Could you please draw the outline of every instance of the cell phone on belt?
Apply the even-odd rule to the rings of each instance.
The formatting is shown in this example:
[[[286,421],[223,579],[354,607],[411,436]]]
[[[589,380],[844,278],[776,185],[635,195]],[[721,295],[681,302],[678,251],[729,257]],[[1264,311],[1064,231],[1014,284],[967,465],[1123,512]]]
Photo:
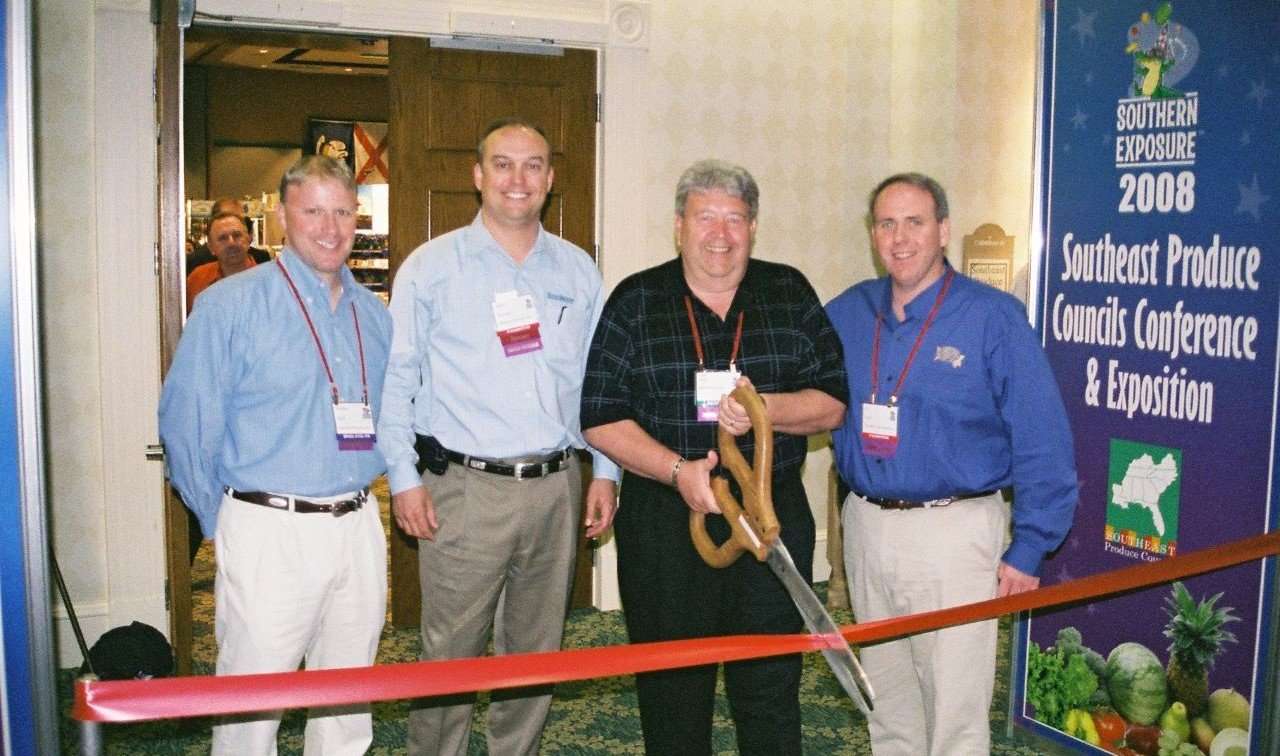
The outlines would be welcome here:
[[[414,448],[418,458],[416,468],[420,476],[426,469],[436,475],[442,475],[446,472],[449,462],[445,449],[434,436],[425,436],[418,434],[415,441]]]

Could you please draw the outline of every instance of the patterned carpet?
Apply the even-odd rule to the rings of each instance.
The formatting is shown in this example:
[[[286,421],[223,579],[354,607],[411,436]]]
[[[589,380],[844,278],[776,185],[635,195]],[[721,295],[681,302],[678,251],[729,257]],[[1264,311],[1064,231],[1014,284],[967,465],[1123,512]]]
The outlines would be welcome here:
[[[643,753],[633,678],[627,676],[557,685],[540,752],[580,756],[606,756]],[[870,754],[865,721],[835,680],[819,653],[805,656],[801,693],[804,746],[806,753],[852,755]],[[209,752],[209,719],[106,726],[105,731],[106,754],[204,754]],[[203,546],[194,569],[195,636],[194,663],[197,674],[210,674],[215,660],[212,595],[213,573],[210,545]],[[565,646],[576,648],[626,643],[622,613],[585,609],[572,611],[567,622]],[[1032,756],[1040,752],[1006,736],[1008,683],[1007,665],[1009,636],[1007,621],[1001,623],[997,685],[990,719],[994,754]],[[404,754],[407,702],[393,702],[374,705],[375,739],[370,754]],[[380,663],[415,661],[420,646],[416,630],[394,630],[388,621],[377,656]],[[734,733],[722,687],[718,693],[712,746],[716,754],[736,754]],[[286,713],[279,736],[279,754],[301,754],[304,716],[299,710]],[[482,693],[476,714],[469,755],[487,754],[483,733],[486,699]],[[62,731],[63,754],[78,753],[76,724],[64,715]],[[59,677],[63,712],[69,709],[72,694],[73,670],[67,670]],[[837,610],[832,614],[839,625],[853,622],[850,613]],[[825,584],[817,585],[818,593],[825,597]]]

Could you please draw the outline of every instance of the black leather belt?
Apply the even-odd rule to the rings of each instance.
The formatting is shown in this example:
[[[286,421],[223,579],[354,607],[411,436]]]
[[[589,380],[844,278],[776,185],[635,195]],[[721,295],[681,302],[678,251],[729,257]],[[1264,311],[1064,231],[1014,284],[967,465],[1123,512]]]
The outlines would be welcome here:
[[[288,510],[297,513],[320,513],[331,514],[335,517],[340,517],[348,513],[360,510],[367,499],[368,488],[361,489],[352,497],[333,502],[320,503],[289,495],[255,491],[240,491],[227,487],[224,491],[234,498],[244,502],[276,509]]]
[[[569,459],[573,456],[573,448],[567,448],[543,457],[527,460],[501,461],[467,455],[448,449],[443,450],[450,461],[479,471],[511,477],[520,480],[542,477],[567,468]]]
[[[984,497],[994,494],[997,490],[990,490],[981,492],[957,495],[922,501],[913,501],[898,499],[869,496],[853,490],[853,493],[866,501],[883,509],[898,510],[924,509],[947,506],[955,502]]]

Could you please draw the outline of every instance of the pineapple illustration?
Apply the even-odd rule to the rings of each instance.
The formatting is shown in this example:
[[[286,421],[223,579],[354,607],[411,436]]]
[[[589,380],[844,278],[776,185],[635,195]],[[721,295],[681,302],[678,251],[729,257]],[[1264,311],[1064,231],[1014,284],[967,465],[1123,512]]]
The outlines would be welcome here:
[[[1166,672],[1172,701],[1181,701],[1186,707],[1188,716],[1193,718],[1205,710],[1208,696],[1208,672],[1226,642],[1237,642],[1234,634],[1222,628],[1228,623],[1239,620],[1230,607],[1215,608],[1215,604],[1223,596],[1221,592],[1197,603],[1182,582],[1173,582],[1171,595],[1165,599],[1169,620],[1162,633],[1172,641],[1168,648],[1170,656]]]

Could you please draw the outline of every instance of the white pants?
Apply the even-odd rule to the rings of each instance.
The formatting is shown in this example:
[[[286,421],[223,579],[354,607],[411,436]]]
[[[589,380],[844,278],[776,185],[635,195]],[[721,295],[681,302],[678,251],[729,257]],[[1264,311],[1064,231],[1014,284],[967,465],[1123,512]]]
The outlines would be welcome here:
[[[216,529],[215,633],[218,644],[217,675],[295,671],[304,660],[308,669],[362,667],[373,664],[386,610],[386,545],[376,497],[370,495],[361,510],[338,517],[322,513],[296,513],[243,502],[224,495]],[[363,754],[372,743],[372,724],[368,704],[310,711],[305,733],[305,753],[309,756]],[[274,755],[281,710],[227,718],[213,728],[212,753],[240,756]]]
[[[998,493],[937,508],[909,510],[885,510],[850,493],[842,515],[845,560],[852,608],[859,622],[923,612],[994,598],[998,565],[1006,540],[1009,508]],[[874,756],[985,756],[990,753],[989,710],[993,694],[997,623],[992,619],[863,647],[859,657],[877,695],[868,723]]]

